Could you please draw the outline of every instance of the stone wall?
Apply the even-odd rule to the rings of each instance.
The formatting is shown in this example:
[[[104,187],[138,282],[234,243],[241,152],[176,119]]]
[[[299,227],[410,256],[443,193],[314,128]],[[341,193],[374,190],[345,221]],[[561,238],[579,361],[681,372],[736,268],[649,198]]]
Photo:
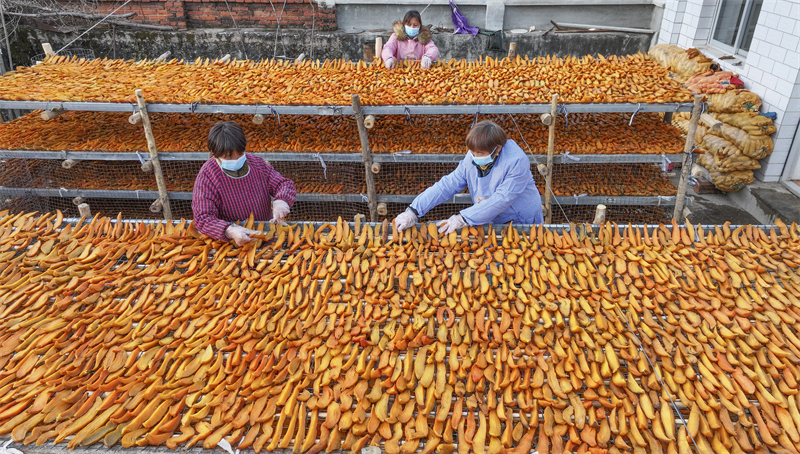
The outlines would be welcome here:
[[[143,30],[135,31],[118,29],[114,30],[93,30],[71,46],[92,49],[97,57],[132,59],[154,58],[169,50],[173,58],[193,60],[199,57],[214,59],[230,53],[234,58],[257,60],[274,56],[294,58],[303,52],[307,58],[320,59],[344,58],[348,60],[363,60],[365,45],[374,48],[375,39],[380,36],[386,42],[389,36],[388,31],[350,34],[341,31],[331,32],[304,30],[284,30],[276,37],[276,32],[263,30],[203,29],[169,32]],[[539,31],[520,35],[508,35],[507,41],[514,40],[517,44],[517,52],[524,56],[582,56],[587,54],[624,55],[648,50],[651,36],[647,34],[610,33],[584,34],[555,34]],[[439,48],[442,59],[477,59],[481,56],[503,57],[508,51],[487,51],[487,36],[456,35],[442,32],[433,35],[433,39]],[[48,32],[27,28],[20,28],[12,45],[15,64],[28,64],[32,56],[42,52],[41,43],[49,41],[56,50],[73,40],[76,35]]]

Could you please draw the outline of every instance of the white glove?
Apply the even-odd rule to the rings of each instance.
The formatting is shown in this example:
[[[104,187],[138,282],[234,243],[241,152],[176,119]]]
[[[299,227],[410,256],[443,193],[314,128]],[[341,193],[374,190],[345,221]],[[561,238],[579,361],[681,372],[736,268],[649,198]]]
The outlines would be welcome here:
[[[284,223],[285,218],[289,214],[290,210],[288,203],[282,200],[278,199],[274,199],[272,205],[273,218],[269,222],[276,223]]]
[[[394,68],[395,64],[395,59],[391,57],[387,59],[386,59],[384,63],[385,63],[385,68],[390,70]]]
[[[477,196],[475,200],[475,204],[478,204],[482,202],[483,201],[487,200],[490,197]]]
[[[460,214],[452,215],[448,220],[437,221],[436,224],[439,228],[439,233],[449,234],[454,232],[458,229],[466,226],[466,222]]]
[[[417,216],[409,209],[408,209],[402,213],[395,218],[394,222],[398,231],[401,232],[415,224],[417,221]]]
[[[432,64],[432,60],[427,56],[423,56],[421,60],[421,67],[424,69],[428,69],[430,68]]]
[[[239,246],[241,246],[253,240],[248,236],[251,234],[258,234],[262,232],[260,232],[243,227],[235,224],[231,224],[226,230],[225,233],[226,237],[235,242]]]

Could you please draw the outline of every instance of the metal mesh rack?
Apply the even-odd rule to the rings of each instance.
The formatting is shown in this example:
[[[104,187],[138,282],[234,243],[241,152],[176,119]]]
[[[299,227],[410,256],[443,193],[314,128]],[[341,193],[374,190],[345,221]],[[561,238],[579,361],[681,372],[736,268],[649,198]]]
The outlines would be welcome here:
[[[376,115],[376,128],[369,130],[370,158],[381,167],[372,177],[365,177],[353,106],[271,106],[146,104],[152,120],[152,130],[160,149],[158,155],[169,197],[182,203],[190,201],[193,181],[207,156],[202,131],[222,119],[234,119],[248,131],[249,147],[297,184],[298,200],[292,214],[295,219],[329,221],[332,209],[337,208],[350,219],[357,213],[369,213],[368,178],[375,180],[376,193],[373,203],[381,203],[381,218],[403,210],[414,196],[455,168],[463,156],[463,139],[474,120],[486,118],[498,122],[523,149],[527,149],[540,193],[545,194],[545,179],[538,174],[536,165],[547,163],[547,129],[535,114],[548,112],[550,105],[511,105],[363,106],[362,114]],[[137,206],[159,198],[154,175],[141,172],[140,166],[150,160],[141,126],[123,121],[138,108],[116,103],[56,103],[0,100],[0,107],[63,109],[67,114],[49,121],[56,126],[37,136],[6,136],[0,139],[0,155],[9,170],[0,180],[0,194],[8,196],[71,197],[116,199],[121,207],[129,199],[132,213],[138,211]],[[569,206],[609,205],[633,207],[654,206],[663,213],[663,206],[674,204],[677,190],[654,164],[664,164],[667,154],[680,152],[680,139],[661,134],[660,140],[645,142],[655,128],[662,128],[658,112],[687,111],[691,104],[566,104],[556,120],[557,139],[552,167],[554,203]],[[100,115],[105,124],[113,124],[114,140],[107,141],[108,132],[90,121],[92,115]],[[610,145],[621,132],[631,132],[631,144]],[[468,194],[459,194],[448,203],[464,205],[472,204]],[[425,130],[432,136],[423,147],[414,147]],[[592,115],[599,112],[612,112],[601,123]],[[620,130],[615,123],[628,122],[640,126]],[[57,161],[72,161],[73,169],[61,169]],[[30,115],[17,122],[45,123]],[[249,114],[263,114],[263,120],[257,124]],[[53,150],[52,143],[60,144],[63,150]],[[439,118],[435,126],[430,125],[432,116]],[[397,133],[409,127],[412,134]],[[309,137],[308,129],[313,129],[315,137]],[[94,114],[69,110],[103,112]]]

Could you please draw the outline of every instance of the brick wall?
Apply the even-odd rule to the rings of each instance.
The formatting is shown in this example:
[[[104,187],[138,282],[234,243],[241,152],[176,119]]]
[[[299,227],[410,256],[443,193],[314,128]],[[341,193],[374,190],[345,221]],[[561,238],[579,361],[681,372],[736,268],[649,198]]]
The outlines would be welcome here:
[[[240,28],[277,28],[280,20],[280,28],[297,29],[309,29],[313,27],[318,30],[335,30],[337,26],[335,7],[328,7],[318,0],[271,0],[230,0],[226,2],[222,0],[135,0],[119,10],[117,14],[135,12],[137,15],[128,20],[148,24],[170,26],[177,29],[194,28],[211,28],[234,27],[234,22]],[[110,13],[119,3],[115,0],[100,0],[97,4],[99,13]]]
[[[776,112],[778,117],[776,122],[777,132],[772,136],[775,144],[772,155],[760,161],[762,168],[754,172],[758,179],[769,182],[779,181],[787,162],[794,134],[800,123],[800,0],[767,0],[763,2],[748,55],[738,60],[720,60],[716,57],[727,55],[725,51],[715,49],[709,38],[719,0],[667,0],[658,42],[676,45],[684,48],[697,47],[706,55],[715,59],[726,70],[738,73],[747,88],[760,96],[762,100],[761,112]],[[800,178],[800,168],[788,170]]]

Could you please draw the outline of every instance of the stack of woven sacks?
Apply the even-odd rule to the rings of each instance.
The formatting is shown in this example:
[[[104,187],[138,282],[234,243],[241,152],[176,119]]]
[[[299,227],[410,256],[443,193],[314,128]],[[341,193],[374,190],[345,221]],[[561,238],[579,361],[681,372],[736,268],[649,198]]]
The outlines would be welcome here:
[[[702,123],[698,125],[695,137],[695,144],[700,155],[696,162],[705,168],[716,188],[725,192],[738,191],[754,180],[753,171],[760,168],[759,160],[769,156],[773,150],[773,140],[768,136],[776,132],[772,120],[759,114],[761,101],[758,95],[746,90],[736,88],[735,77],[732,72],[715,72],[710,69],[711,61],[691,49],[687,52],[677,46],[657,45],[651,49],[650,56],[671,71],[695,93],[704,94],[709,103],[708,114],[722,123],[712,128]],[[689,122],[689,113],[680,113],[673,117],[675,125],[685,133]]]

